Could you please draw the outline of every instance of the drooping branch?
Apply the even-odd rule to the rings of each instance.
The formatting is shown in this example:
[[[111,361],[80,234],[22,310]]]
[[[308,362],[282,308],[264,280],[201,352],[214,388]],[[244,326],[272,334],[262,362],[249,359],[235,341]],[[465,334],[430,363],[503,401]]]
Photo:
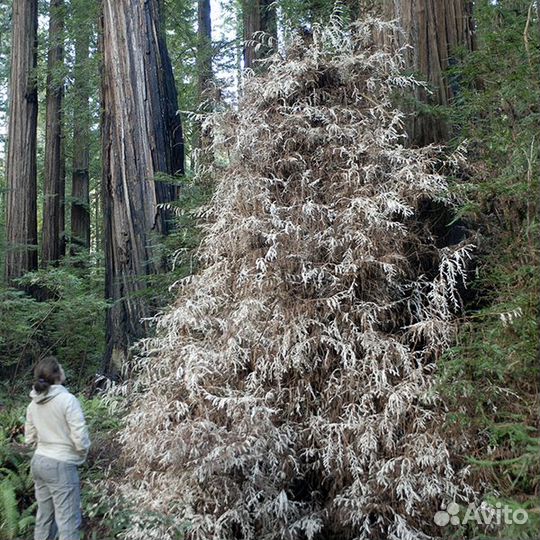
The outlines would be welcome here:
[[[277,43],[277,22],[276,3],[271,0],[244,0],[242,5],[243,9],[244,49],[244,68],[255,68],[255,61],[267,57],[271,52]],[[257,33],[260,32],[267,34],[274,39],[274,44],[268,44],[263,42],[259,43]]]

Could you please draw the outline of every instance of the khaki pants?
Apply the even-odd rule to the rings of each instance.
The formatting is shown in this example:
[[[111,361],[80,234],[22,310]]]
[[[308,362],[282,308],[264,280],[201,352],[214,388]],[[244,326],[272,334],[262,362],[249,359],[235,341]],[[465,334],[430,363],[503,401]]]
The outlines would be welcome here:
[[[77,466],[69,463],[56,460],[35,453],[31,461],[31,472],[35,485],[35,493],[38,506],[34,535],[34,540],[53,540],[59,534],[59,540],[79,540],[80,536],[81,515],[80,506],[80,484]]]

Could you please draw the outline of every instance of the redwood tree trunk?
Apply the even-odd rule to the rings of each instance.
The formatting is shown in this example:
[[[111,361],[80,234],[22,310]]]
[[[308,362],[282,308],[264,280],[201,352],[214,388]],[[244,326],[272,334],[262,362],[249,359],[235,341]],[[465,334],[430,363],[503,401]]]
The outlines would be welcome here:
[[[203,101],[202,96],[213,76],[212,61],[211,12],[210,0],[198,0],[198,32],[197,61],[198,83],[198,92],[200,101]]]
[[[270,35],[277,41],[277,18],[275,0],[243,0],[244,41],[246,42],[244,46],[244,68],[253,68],[256,60],[267,57],[272,51],[272,47],[260,46],[257,51],[253,42],[257,40],[256,32],[263,32]]]
[[[65,162],[63,144],[63,131],[62,126],[64,86],[62,74],[64,50],[63,38],[64,28],[64,0],[51,0],[50,9],[48,61],[46,98],[47,105],[46,116],[44,197],[43,216],[42,263],[45,268],[48,264],[57,262],[65,252],[65,225],[64,212],[65,178]]]
[[[36,141],[38,105],[36,76],[35,71],[37,64],[37,37],[38,17],[37,0],[14,0],[12,20],[11,79],[10,89],[9,106],[8,143],[6,166],[6,239],[5,270],[6,282],[11,283],[26,272],[37,269],[37,214]]]
[[[152,307],[145,295],[147,276],[160,270],[161,266],[153,247],[156,237],[168,231],[167,214],[156,207],[159,203],[171,201],[177,196],[175,186],[154,180],[157,173],[178,174],[183,172],[183,142],[180,121],[177,111],[177,95],[161,22],[161,4],[156,0],[103,0],[103,120],[102,133],[103,155],[103,184],[105,235],[106,297],[113,302],[107,313],[107,348],[102,370],[109,374],[117,372],[128,355],[129,346],[145,334],[145,323],[140,320],[151,313]]]
[[[90,246],[90,230],[89,167],[90,121],[89,101],[90,93],[85,67],[88,59],[90,37],[89,33],[83,30],[76,36],[75,43],[74,95],[75,101],[73,124],[73,150],[72,183],[71,228],[72,249],[75,254],[78,250],[88,251]]]
[[[413,47],[409,52],[409,66],[420,74],[430,83],[433,93],[431,94],[422,89],[416,90],[416,96],[421,102],[433,105],[449,105],[457,89],[451,86],[446,78],[445,71],[452,65],[455,51],[461,46],[474,50],[474,30],[472,14],[472,0],[384,0],[384,17],[391,19],[397,19],[405,32],[396,37],[403,43],[408,43]],[[448,140],[449,135],[447,126],[442,118],[429,113],[417,112],[408,129],[411,143],[421,145]]]
[[[197,46],[197,83],[198,104],[200,109],[206,112],[210,111],[211,107],[210,102],[210,90],[213,77],[213,69],[212,62],[213,58],[212,45],[211,16],[211,9],[210,0],[198,0],[198,26],[197,31],[198,35]],[[200,149],[209,147],[212,143],[211,134],[207,132],[203,132],[202,126],[202,122],[197,122],[194,131],[194,147]],[[208,156],[204,152],[199,159],[203,162],[207,160]]]

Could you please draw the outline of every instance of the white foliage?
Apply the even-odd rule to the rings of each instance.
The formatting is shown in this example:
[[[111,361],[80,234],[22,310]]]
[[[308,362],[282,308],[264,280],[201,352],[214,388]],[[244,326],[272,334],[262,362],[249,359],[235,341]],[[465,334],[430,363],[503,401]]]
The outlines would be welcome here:
[[[442,500],[470,496],[463,474],[453,469],[442,429],[445,414],[433,387],[437,359],[452,340],[454,311],[459,308],[458,284],[462,282],[472,246],[438,249],[427,227],[419,225],[415,218],[422,203],[447,197],[447,180],[441,173],[443,150],[437,147],[415,149],[404,146],[403,115],[392,103],[393,92],[416,85],[414,78],[402,76],[403,50],[383,51],[373,46],[372,35],[388,24],[372,20],[358,26],[355,36],[342,30],[337,22],[316,30],[312,47],[304,49],[296,43],[286,60],[275,57],[268,65],[268,75],[249,78],[240,111],[218,114],[212,122],[220,131],[213,144],[226,146],[234,161],[220,176],[212,203],[201,213],[205,235],[200,252],[201,272],[177,284],[178,300],[170,309],[154,318],[157,336],[143,341],[133,366],[140,375],[131,385],[130,412],[120,438],[130,467],[117,491],[137,506],[162,513],[178,524],[189,523],[188,539],[314,539],[319,538],[416,540],[433,534],[433,515]],[[145,527],[135,522],[129,538],[145,538]]]
[[[509,311],[500,313],[499,316],[503,324],[503,326],[507,326],[511,324],[516,320],[522,317],[523,313],[522,309],[519,307]]]

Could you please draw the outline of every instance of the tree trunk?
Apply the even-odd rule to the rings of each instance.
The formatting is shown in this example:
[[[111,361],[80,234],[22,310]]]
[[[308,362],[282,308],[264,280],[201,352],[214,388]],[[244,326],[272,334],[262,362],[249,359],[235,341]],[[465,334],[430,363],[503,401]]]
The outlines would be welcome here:
[[[210,93],[213,76],[213,71],[212,62],[213,58],[211,28],[211,9],[210,0],[198,0],[198,27],[197,31],[198,35],[197,48],[197,74],[198,80],[197,88],[199,109],[208,113],[211,109],[211,97]],[[212,143],[212,135],[207,130],[203,130],[202,122],[197,122],[194,128],[194,147],[200,149],[208,149]],[[207,152],[202,152],[199,156],[199,164],[207,163],[209,157]]]
[[[145,295],[147,276],[160,270],[162,266],[153,247],[156,237],[168,231],[167,213],[158,208],[158,204],[172,201],[176,196],[176,186],[154,180],[159,171],[170,175],[183,173],[183,143],[180,119],[177,113],[177,96],[170,62],[162,29],[161,4],[156,0],[103,0],[103,119],[102,134],[103,156],[103,185],[105,237],[106,297],[113,302],[107,313],[107,347],[102,370],[108,374],[117,373],[126,357],[131,344],[145,334],[145,323],[140,319],[149,315],[152,307]]]
[[[244,68],[251,68],[255,67],[255,62],[270,55],[277,44],[277,18],[275,0],[243,0],[244,43]],[[254,46],[258,39],[256,32],[263,32],[270,35],[274,41],[274,45],[272,46],[265,44],[257,48]]]
[[[449,105],[458,89],[447,80],[445,72],[455,61],[453,57],[456,48],[463,46],[470,50],[474,50],[474,28],[472,16],[472,0],[384,0],[383,14],[385,18],[398,20],[404,32],[396,37],[402,43],[408,43],[412,46],[408,58],[410,67],[428,81],[433,91],[432,95],[422,89],[416,90],[416,98],[420,101],[434,106],[441,105]],[[421,145],[448,140],[449,134],[444,119],[429,112],[417,111],[408,128],[411,143]],[[382,36],[383,42],[391,36]]]
[[[91,246],[93,243],[94,249],[98,254],[102,251],[103,245],[103,239],[104,235],[103,226],[103,218],[102,213],[103,209],[102,194],[103,196],[102,190],[98,189],[93,190],[94,223],[93,236],[91,235]]]
[[[197,56],[198,88],[199,102],[204,100],[203,95],[213,77],[212,58],[211,16],[211,11],[210,0],[198,0],[198,33]]]
[[[536,10],[537,26],[538,38],[540,38],[540,0],[536,0]],[[540,357],[540,347],[538,353]],[[540,326],[540,322],[539,320],[539,324]]]
[[[147,83],[150,94],[154,98],[150,103],[152,116],[155,120],[154,131],[157,144],[151,147],[154,171],[179,178],[184,172],[184,141],[182,127],[178,107],[178,96],[171,62],[166,42],[163,0],[145,0],[145,9],[152,14],[150,18],[155,22],[148,27],[155,35],[148,35],[146,39],[155,45],[147,47],[153,52],[147,66]],[[177,199],[179,194],[179,188],[177,184],[172,184],[162,181],[157,181],[155,185],[159,204],[169,203]],[[162,234],[168,234],[172,228],[172,213],[166,209],[158,209],[159,229]],[[152,39],[157,36],[157,40]]]
[[[63,148],[63,107],[64,85],[63,79],[64,33],[64,0],[51,0],[50,9],[46,102],[45,165],[43,218],[42,263],[44,267],[51,263],[56,263],[65,252],[65,221],[64,217],[65,173],[65,160]]]
[[[6,166],[6,241],[5,272],[6,280],[9,284],[26,272],[37,269],[37,202],[36,157],[37,118],[38,108],[36,71],[37,61],[37,37],[38,17],[37,0],[14,0],[12,20],[11,79],[9,101],[8,144]]]
[[[74,98],[75,102],[73,120],[73,151],[72,184],[71,229],[72,252],[76,254],[82,250],[88,252],[90,244],[89,172],[90,119],[89,101],[90,93],[86,69],[89,53],[90,34],[83,29],[75,38]]]

